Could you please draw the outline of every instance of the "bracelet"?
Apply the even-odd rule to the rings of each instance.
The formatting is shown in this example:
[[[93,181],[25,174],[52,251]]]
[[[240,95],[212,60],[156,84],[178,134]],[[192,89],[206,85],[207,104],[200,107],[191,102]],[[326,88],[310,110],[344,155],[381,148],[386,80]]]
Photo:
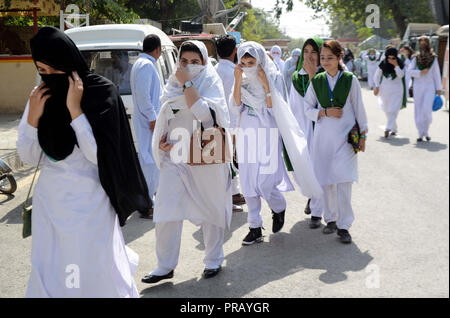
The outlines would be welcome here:
[[[271,93],[270,92],[266,94],[266,97],[271,97]]]
[[[366,137],[366,135],[360,135],[360,138],[365,139]]]

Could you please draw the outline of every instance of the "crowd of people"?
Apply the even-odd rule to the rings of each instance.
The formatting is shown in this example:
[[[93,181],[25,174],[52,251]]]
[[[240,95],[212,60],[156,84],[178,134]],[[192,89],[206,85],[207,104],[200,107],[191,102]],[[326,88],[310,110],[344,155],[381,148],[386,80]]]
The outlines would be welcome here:
[[[179,258],[183,222],[187,220],[202,228],[205,250],[203,278],[208,279],[220,273],[224,257],[224,233],[230,226],[233,211],[247,204],[249,233],[241,240],[244,246],[263,242],[262,198],[267,202],[272,214],[272,232],[277,233],[283,228],[288,207],[283,193],[297,190],[309,200],[304,212],[311,215],[309,225],[311,229],[319,228],[324,220],[323,234],[336,233],[343,244],[353,242],[349,230],[355,218],[351,203],[353,182],[358,180],[358,152],[365,152],[368,123],[358,79],[345,66],[346,52],[338,41],[314,37],[306,40],[302,48],[294,49],[289,60],[283,62],[281,49],[275,45],[268,53],[261,44],[250,41],[237,45],[234,36],[227,35],[217,38],[218,64],[214,67],[203,42],[192,40],[184,42],[179,49],[177,69],[162,88],[155,63],[161,55],[161,40],[155,35],[148,35],[143,41],[143,50],[129,71],[130,87],[133,99],[133,121],[138,151],[134,147],[131,130],[118,89],[112,82],[91,72],[77,47],[63,32],[51,27],[43,27],[31,40],[32,56],[43,82],[32,91],[20,124],[17,146],[22,161],[43,167],[33,195],[31,272],[26,297],[138,297],[134,276],[139,256],[125,245],[121,229],[130,215],[137,210],[143,218],[154,219],[157,265],[141,282],[152,284],[173,277]],[[405,71],[406,62],[399,58],[395,48],[389,48],[378,68],[371,67],[373,86],[388,117],[388,130],[395,134],[397,129],[395,120],[404,99],[399,93],[405,74],[413,78],[416,118],[421,137],[427,137],[431,117],[428,112],[428,96],[440,88],[434,79],[437,65],[428,41],[423,40],[421,52],[410,61],[409,72]],[[67,265],[78,265],[80,280],[78,288],[67,288]],[[203,156],[205,148],[220,153],[220,160],[207,161]],[[198,147],[201,153],[201,161],[196,161],[193,154]],[[202,138],[208,133],[213,134],[214,140]]]
[[[418,45],[419,49],[417,53],[408,45],[402,46],[399,51],[395,46],[387,45],[383,56],[374,49],[370,49],[363,55],[363,59],[367,61],[368,77],[369,88],[374,90],[374,95],[378,96],[379,106],[386,115],[387,121],[384,137],[396,136],[398,132],[397,120],[400,110],[406,108],[407,98],[414,97],[414,107],[415,122],[418,132],[417,142],[430,141],[429,128],[432,121],[432,110],[435,95],[442,95],[442,82],[437,55],[434,53],[427,36],[421,36],[418,41]]]

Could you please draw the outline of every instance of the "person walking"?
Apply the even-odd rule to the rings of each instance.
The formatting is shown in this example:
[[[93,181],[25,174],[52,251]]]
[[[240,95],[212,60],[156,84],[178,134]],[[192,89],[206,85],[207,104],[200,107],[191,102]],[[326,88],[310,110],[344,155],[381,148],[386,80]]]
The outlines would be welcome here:
[[[21,120],[18,131],[17,149],[21,160],[34,166],[40,165],[42,169],[33,194],[31,270],[26,297],[139,297],[133,275],[138,263],[138,255],[126,246],[120,227],[124,225],[129,215],[135,211],[149,209],[151,205],[147,187],[137,157],[125,108],[115,84],[101,76],[91,73],[81,53],[69,37],[57,28],[43,26],[30,41],[32,57],[43,82],[33,89]]]
[[[153,200],[157,188],[159,177],[159,170],[156,165],[152,153],[152,138],[157,116],[160,108],[161,84],[156,65],[158,59],[161,55],[161,39],[156,35],[151,34],[146,36],[143,42],[143,51],[133,65],[130,77],[130,83],[133,101],[133,124],[138,145],[138,157],[148,186],[150,198]],[[140,215],[143,218],[153,219],[153,208],[146,212]]]
[[[419,38],[419,51],[414,57],[409,68],[409,74],[413,80],[413,92],[415,108],[415,121],[419,136],[416,142],[422,142],[424,137],[428,141],[430,141],[429,130],[432,120],[432,107],[435,95],[442,95],[442,84],[439,66],[437,57],[432,48],[428,37],[423,36]]]

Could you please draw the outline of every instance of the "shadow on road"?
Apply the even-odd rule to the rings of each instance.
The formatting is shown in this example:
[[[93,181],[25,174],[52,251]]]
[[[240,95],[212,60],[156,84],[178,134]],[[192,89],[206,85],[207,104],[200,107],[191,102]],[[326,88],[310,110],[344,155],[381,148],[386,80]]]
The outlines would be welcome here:
[[[234,252],[225,256],[226,263],[220,275],[209,280],[201,279],[192,279],[178,284],[164,283],[147,288],[141,291],[141,297],[153,297],[157,296],[172,297],[202,297],[206,298],[217,297],[242,297],[267,284],[287,277],[305,269],[313,269],[325,271],[319,276],[319,280],[327,284],[333,284],[347,279],[346,273],[350,271],[361,271],[374,259],[367,251],[362,253],[355,242],[349,245],[344,245],[338,241],[336,234],[324,235],[320,229],[314,230],[309,229],[307,220],[303,220],[294,225],[288,233],[283,232],[275,234],[265,231],[265,242],[245,247],[241,246]],[[293,284],[292,298],[298,296],[295,292],[296,285]],[[237,222],[240,223],[239,216]]]
[[[249,213],[243,212],[236,212],[234,213],[233,213],[230,226],[230,230],[225,230],[224,239],[224,245],[232,236],[234,231],[239,228],[243,225],[247,223],[247,214]],[[198,240],[198,245],[195,247],[200,250],[204,250],[205,248],[203,241],[203,234],[201,229],[199,226],[199,229],[194,233],[193,234],[194,239]]]
[[[447,149],[449,147],[445,144],[439,143],[440,142],[430,141],[418,142],[416,143],[416,147],[418,148],[427,150],[431,152],[436,152]]]
[[[5,203],[10,201],[15,198],[15,196],[11,194],[6,194],[0,193],[0,206]]]
[[[403,146],[409,144],[410,142],[409,138],[389,137],[391,138],[386,139],[386,138],[380,136],[377,140],[379,142],[381,142],[392,145],[393,146]]]
[[[17,206],[6,214],[5,216],[0,219],[0,223],[13,224],[22,224],[23,222],[21,214],[22,213],[22,209],[24,202],[19,202],[19,205]],[[5,201],[1,201],[0,204],[5,203],[9,201],[15,197],[12,195],[10,196],[13,198],[9,198]],[[30,199],[30,205],[32,201],[32,200],[31,196]],[[1,198],[3,196],[0,196],[0,200]]]
[[[140,218],[140,214],[138,212],[134,212],[131,216],[127,221],[125,226],[122,229],[123,234],[125,243],[128,244],[136,240],[142,236],[149,231],[153,229],[155,225],[153,220]]]

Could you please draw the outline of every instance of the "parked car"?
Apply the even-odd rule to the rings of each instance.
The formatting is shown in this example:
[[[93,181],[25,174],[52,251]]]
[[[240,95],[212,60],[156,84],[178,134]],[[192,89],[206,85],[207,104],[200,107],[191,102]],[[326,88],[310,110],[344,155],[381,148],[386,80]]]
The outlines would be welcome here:
[[[162,54],[156,63],[161,82],[163,86],[167,83],[168,78],[171,73],[175,71],[177,56],[177,48],[165,33],[156,27],[148,25],[132,24],[112,24],[108,25],[99,25],[75,28],[64,31],[73,40],[84,56],[90,68],[93,72],[106,77],[116,84],[119,90],[128,114],[132,114],[133,105],[129,80],[131,68],[143,48],[143,41],[146,36],[150,34],[156,34],[161,38]]]
[[[354,73],[358,78],[362,80],[367,81],[368,76],[367,63],[362,57],[365,53],[366,55],[367,50],[364,50],[360,52],[358,56],[354,61],[355,68]]]

